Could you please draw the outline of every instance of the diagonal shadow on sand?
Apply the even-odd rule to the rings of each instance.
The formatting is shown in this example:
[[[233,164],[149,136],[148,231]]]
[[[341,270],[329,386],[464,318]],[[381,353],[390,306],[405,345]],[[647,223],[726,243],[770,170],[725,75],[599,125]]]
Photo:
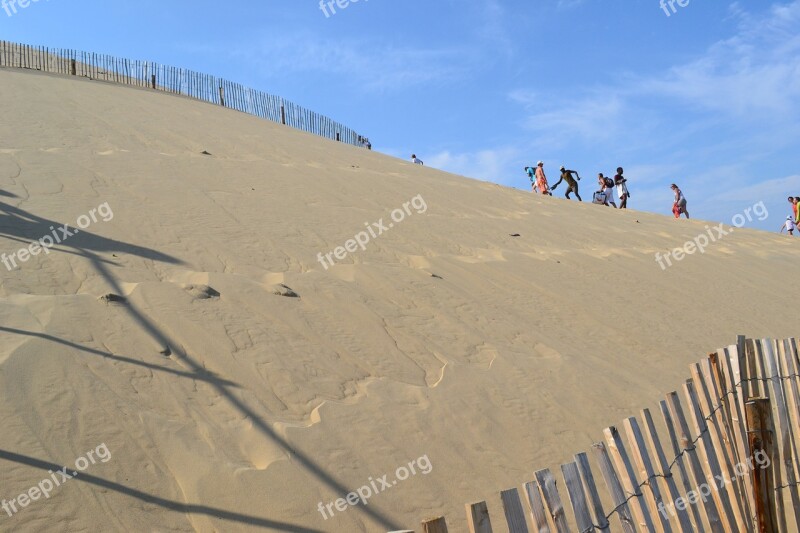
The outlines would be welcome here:
[[[0,326],[0,332],[2,332],[39,338],[48,341],[64,345],[81,351],[117,361],[147,368],[151,370],[169,373],[179,376],[195,380],[209,382],[217,382],[225,386],[236,388],[241,388],[237,383],[224,379],[209,371],[204,369],[204,374],[186,372],[157,365],[152,363],[128,357],[117,355],[77,344],[49,334],[35,332]]]
[[[238,411],[250,419],[259,432],[283,448],[304,469],[339,496],[347,495],[351,491],[337,480],[312,458],[301,451],[295,449],[258,414],[235,397],[231,390],[236,385],[223,379],[209,378],[208,372],[184,350],[180,342],[170,337],[133,304],[129,302],[125,305],[116,307],[126,313],[160,346],[170,348],[173,356],[186,364],[192,371],[179,375],[206,381]],[[101,257],[96,253],[117,251],[171,264],[184,264],[180,260],[155,250],[110,239],[83,230],[61,244],[61,248],[53,248],[50,252],[69,253],[86,258],[97,272],[112,288],[117,295],[124,293],[118,281],[109,271],[109,261]],[[39,217],[19,208],[0,202],[0,228],[0,237],[29,242],[49,233],[51,226],[56,227],[62,224]],[[198,512],[208,508],[172,502],[119,485],[119,491],[133,495],[146,495],[155,503],[169,509],[178,509],[185,513]],[[355,510],[390,530],[403,529],[374,506],[356,506]],[[92,353],[98,352],[48,335],[1,328],[10,333],[31,335],[68,345]],[[120,356],[112,356],[117,360],[150,367],[139,362],[130,361]],[[0,452],[0,457],[25,457],[7,452]],[[291,526],[289,531],[305,531]],[[217,511],[234,516],[241,516],[225,511]],[[255,519],[267,523],[272,521],[264,519]],[[89,475],[77,478],[90,479]],[[95,477],[96,481],[108,482]],[[167,371],[162,366],[158,370]],[[103,356],[110,355],[100,351]]]
[[[152,495],[103,478],[80,472],[74,479],[121,493],[130,496],[146,503],[152,504],[181,513],[206,515],[226,520],[283,531],[314,533],[320,533],[320,530],[299,527],[295,525],[242,514],[202,505],[182,503]],[[59,471],[64,466],[0,449],[0,458],[8,461],[26,465],[48,471]]]

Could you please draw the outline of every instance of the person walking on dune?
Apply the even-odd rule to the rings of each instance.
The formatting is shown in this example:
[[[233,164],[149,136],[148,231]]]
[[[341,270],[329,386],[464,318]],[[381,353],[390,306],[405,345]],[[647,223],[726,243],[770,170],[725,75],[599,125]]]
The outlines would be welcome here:
[[[614,182],[617,194],[620,201],[619,209],[627,209],[627,201],[630,196],[629,192],[626,185],[626,178],[623,177],[623,173],[624,171],[622,167],[617,167],[617,173],[614,178]]]
[[[603,173],[598,173],[598,183],[601,189],[595,193],[595,199],[594,203],[603,204],[601,205],[617,207],[614,198],[614,192],[613,181],[609,178],[604,176]]]
[[[571,170],[567,170],[563,164],[560,168],[561,173],[559,181],[551,187],[551,191],[555,191],[558,185],[563,181],[567,183],[567,189],[565,197],[569,200],[571,192],[574,193],[578,200],[582,202],[582,200],[578,192],[578,184],[573,175],[574,174],[578,181],[581,179],[577,171]]]
[[[787,216],[786,220],[784,224],[781,228],[780,234],[782,234],[784,230],[787,230],[788,235],[791,236],[793,235],[793,232],[796,228],[796,226],[792,216]]]
[[[525,171],[528,176],[531,183],[532,191],[533,193],[537,193],[538,191],[536,182],[536,178],[535,171],[534,167],[525,167]]]
[[[424,165],[423,161],[418,158],[417,157],[415,154],[412,154],[411,158],[411,162],[415,164],[424,166]]]
[[[688,220],[690,217],[687,208],[687,202],[686,198],[680,189],[676,184],[672,184],[671,187],[675,195],[673,207],[673,213],[675,216],[675,218],[680,218],[680,214],[684,214]]]
[[[537,166],[535,173],[536,179],[536,184],[538,188],[540,193],[544,195],[552,195],[550,191],[547,179],[545,173],[543,169],[544,164],[542,161],[538,161]]]
[[[797,210],[795,213],[794,221],[795,225],[800,224],[800,196],[795,196],[794,199],[794,203],[795,207]]]
[[[797,226],[800,224],[800,198],[796,197],[791,197],[787,197],[789,202],[792,206],[793,214],[793,220]]]

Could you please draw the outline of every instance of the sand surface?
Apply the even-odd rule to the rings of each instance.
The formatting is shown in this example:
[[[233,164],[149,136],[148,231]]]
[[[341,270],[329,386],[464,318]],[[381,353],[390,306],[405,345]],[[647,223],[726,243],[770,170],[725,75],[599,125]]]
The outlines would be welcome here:
[[[12,500],[59,469],[105,444],[108,456],[10,517],[0,510],[0,531],[381,531],[418,527],[422,518],[446,514],[454,532],[464,529],[464,503],[485,499],[497,510],[497,492],[530,480],[535,469],[555,466],[602,437],[602,430],[660,399],[689,376],[687,365],[743,334],[753,337],[796,337],[800,239],[741,229],[663,271],[653,257],[706,231],[706,223],[542,197],[417,166],[384,155],[336,143],[226,109],[173,96],[95,82],[4,70],[0,72],[0,251],[9,254],[90,213],[114,212],[10,271],[0,264],[0,499]],[[386,229],[359,248],[326,270],[317,260],[381,219]],[[318,508],[373,481],[380,490],[367,503],[324,518]],[[416,473],[392,485],[398,468],[419,459]],[[584,179],[582,195],[588,199],[595,185]],[[102,300],[108,293],[126,298],[124,302]],[[388,225],[406,203],[403,220]],[[386,474],[389,488],[376,484]]]

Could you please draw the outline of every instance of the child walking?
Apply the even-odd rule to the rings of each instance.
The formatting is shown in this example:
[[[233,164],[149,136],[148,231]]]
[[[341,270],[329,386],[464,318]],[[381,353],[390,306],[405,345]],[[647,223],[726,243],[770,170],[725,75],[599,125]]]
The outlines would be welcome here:
[[[784,224],[781,229],[780,233],[782,234],[784,230],[787,230],[788,235],[792,236],[793,232],[796,228],[796,226],[792,216],[787,216],[786,220]]]

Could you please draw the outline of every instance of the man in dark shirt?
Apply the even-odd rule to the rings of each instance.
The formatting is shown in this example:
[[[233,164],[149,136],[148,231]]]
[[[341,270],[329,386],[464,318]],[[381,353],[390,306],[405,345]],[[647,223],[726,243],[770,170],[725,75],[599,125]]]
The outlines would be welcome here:
[[[570,194],[572,191],[580,202],[582,200],[578,192],[578,183],[572,175],[574,174],[577,178],[577,180],[581,180],[578,172],[571,170],[567,170],[564,166],[560,166],[561,174],[559,181],[550,189],[553,190],[563,181],[567,184],[566,198],[570,200]]]

